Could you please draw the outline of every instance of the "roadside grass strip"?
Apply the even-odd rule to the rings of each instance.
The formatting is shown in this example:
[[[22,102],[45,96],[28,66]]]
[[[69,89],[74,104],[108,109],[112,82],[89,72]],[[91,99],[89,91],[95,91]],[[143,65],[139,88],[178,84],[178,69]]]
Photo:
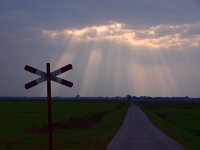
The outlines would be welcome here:
[[[175,104],[142,104],[140,105],[142,109],[154,124],[169,136],[175,140],[179,143],[184,146],[185,149],[190,150],[199,150],[200,148],[200,108],[199,104],[194,103],[192,106],[191,102],[189,105],[185,104],[179,104],[173,103]]]
[[[111,139],[120,126],[128,109],[128,105],[126,104],[114,102],[66,102],[68,101],[57,102],[53,101],[52,105],[53,115],[53,137],[54,149],[59,150],[81,150],[85,149],[90,150],[104,150]],[[47,113],[47,106],[46,102],[42,101],[34,102],[29,102],[0,102],[0,149],[9,150],[14,150],[18,149],[23,150],[33,150],[37,149],[42,150],[48,150]]]

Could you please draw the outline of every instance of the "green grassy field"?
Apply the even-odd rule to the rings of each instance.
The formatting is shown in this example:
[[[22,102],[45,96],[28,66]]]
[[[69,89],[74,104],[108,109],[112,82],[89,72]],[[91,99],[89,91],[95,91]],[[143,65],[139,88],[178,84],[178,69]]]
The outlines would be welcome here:
[[[52,106],[53,112],[53,119],[55,127],[53,133],[54,149],[58,150],[62,150],[66,149],[71,150],[80,150],[84,149],[91,150],[103,150],[106,146],[116,131],[119,127],[127,111],[128,106],[124,104],[120,104],[112,102],[53,102]],[[48,149],[48,133],[46,132],[47,114],[47,102],[0,102],[0,149],[7,150],[26,149],[39,149],[43,150]]]
[[[162,130],[168,135],[174,139],[179,143],[184,146],[185,149],[192,150],[199,150],[200,148],[200,108],[199,104],[194,103],[193,105],[192,103],[186,104],[170,104],[164,103],[166,104],[159,103],[161,104],[157,104],[153,103],[155,104],[144,104],[141,106],[143,110],[156,126],[160,128]]]

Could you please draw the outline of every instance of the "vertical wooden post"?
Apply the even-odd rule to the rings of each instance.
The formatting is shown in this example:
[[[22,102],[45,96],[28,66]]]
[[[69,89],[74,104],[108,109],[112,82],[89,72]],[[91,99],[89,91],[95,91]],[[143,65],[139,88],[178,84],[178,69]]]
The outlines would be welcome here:
[[[53,150],[53,144],[52,129],[52,113],[51,100],[52,102],[51,97],[51,80],[50,67],[50,63],[46,63],[47,75],[47,93],[48,101],[47,99],[48,103],[48,126],[49,142],[49,150]]]

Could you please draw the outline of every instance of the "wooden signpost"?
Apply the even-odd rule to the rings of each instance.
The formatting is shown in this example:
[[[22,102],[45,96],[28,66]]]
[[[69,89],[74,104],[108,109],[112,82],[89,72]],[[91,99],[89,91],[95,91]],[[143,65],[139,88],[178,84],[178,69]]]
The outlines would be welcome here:
[[[45,81],[47,81],[47,92],[48,110],[48,124],[49,142],[49,150],[53,150],[53,146],[52,125],[52,115],[51,98],[51,80],[58,83],[62,84],[66,86],[71,87],[73,86],[73,83],[69,81],[62,79],[58,77],[57,76],[67,71],[72,69],[72,65],[70,64],[63,67],[59,69],[52,72],[50,72],[50,63],[47,63],[46,66],[46,71],[48,72],[44,72],[40,70],[27,65],[26,65],[24,69],[27,71],[40,76],[41,77],[37,79],[30,82],[26,84],[25,83],[25,88],[28,89]]]

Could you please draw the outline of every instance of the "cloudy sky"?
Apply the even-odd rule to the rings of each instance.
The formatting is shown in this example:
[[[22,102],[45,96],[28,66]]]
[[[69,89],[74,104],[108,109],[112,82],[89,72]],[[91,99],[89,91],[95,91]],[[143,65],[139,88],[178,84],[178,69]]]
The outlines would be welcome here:
[[[39,77],[23,70],[26,64],[44,71],[46,70],[46,63],[50,61],[52,71],[68,64],[73,64],[73,69],[59,76],[73,82],[74,86],[70,88],[52,82],[52,96],[75,96],[79,94],[82,96],[124,96],[128,94],[139,96],[143,95],[150,96],[181,96],[200,97],[200,0],[169,0],[165,1],[155,0],[47,0],[0,0],[0,66],[1,70],[0,79],[0,96],[46,96],[46,84],[45,82],[28,90],[24,89],[24,84]]]

